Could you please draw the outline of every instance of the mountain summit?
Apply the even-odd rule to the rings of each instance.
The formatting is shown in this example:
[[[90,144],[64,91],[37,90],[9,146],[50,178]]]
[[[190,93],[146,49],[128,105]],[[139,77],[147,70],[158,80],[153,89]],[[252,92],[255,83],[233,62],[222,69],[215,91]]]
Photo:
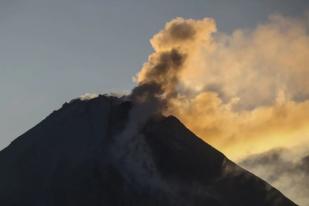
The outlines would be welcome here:
[[[0,204],[4,206],[128,206],[278,206],[291,206],[296,205],[278,191],[262,180],[228,160],[223,154],[204,142],[187,129],[177,118],[170,116],[154,115],[137,128],[130,128],[130,122],[135,121],[129,116],[131,109],[136,106],[131,102],[119,98],[102,95],[94,99],[83,101],[78,99],[65,104],[61,109],[52,113],[47,118],[11,143],[7,148],[0,152]]]

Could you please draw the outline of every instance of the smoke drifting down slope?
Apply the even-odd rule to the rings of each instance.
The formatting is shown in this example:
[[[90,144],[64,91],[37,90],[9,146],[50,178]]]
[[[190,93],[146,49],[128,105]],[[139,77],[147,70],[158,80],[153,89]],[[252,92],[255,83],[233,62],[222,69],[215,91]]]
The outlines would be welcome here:
[[[267,181],[277,188],[291,199],[295,201],[298,205],[305,206],[309,206],[309,196],[308,198],[309,190],[309,151],[302,151],[303,148],[293,148],[287,149],[281,148],[277,148],[261,154],[249,156],[244,160],[240,162],[240,165]]]
[[[44,205],[57,206],[97,206],[101,205],[114,206],[203,206],[207,205],[216,206],[237,206],[241,205],[260,206],[295,206],[295,204],[270,185],[233,163],[221,153],[197,137],[173,116],[166,117],[159,115],[152,116],[144,122],[142,127],[136,129],[134,134],[127,133],[130,124],[128,116],[137,105],[122,99],[100,95],[96,98],[85,100],[76,100],[64,105],[60,110],[54,112],[39,124],[18,138],[8,147],[0,153],[0,201],[2,206],[23,205],[40,206]]]
[[[308,15],[298,19],[274,15],[266,23],[259,25],[254,29],[239,29],[230,34],[217,32],[215,20],[208,18],[200,20],[177,18],[167,23],[162,31],[153,36],[150,41],[154,51],[135,78],[138,85],[132,92],[131,97],[134,101],[147,104],[150,109],[145,111],[163,112],[165,114],[172,114],[178,117],[192,130],[208,142],[221,150],[235,161],[252,153],[257,153],[281,146],[288,147],[308,142],[309,130],[308,126],[309,120],[309,85],[306,79],[309,74],[309,54]]]

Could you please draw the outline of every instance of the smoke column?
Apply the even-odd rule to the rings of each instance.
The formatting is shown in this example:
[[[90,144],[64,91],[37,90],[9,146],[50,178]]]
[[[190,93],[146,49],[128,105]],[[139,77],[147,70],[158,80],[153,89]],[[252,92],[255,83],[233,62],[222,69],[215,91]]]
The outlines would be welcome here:
[[[169,104],[172,100],[177,98],[179,94],[180,79],[180,75],[183,69],[186,65],[186,61],[188,57],[196,48],[198,43],[208,40],[211,33],[215,31],[215,25],[213,20],[207,18],[200,20],[191,20],[193,19],[186,20],[182,18],[176,18],[166,24],[164,29],[153,37],[150,41],[154,49],[154,53],[149,56],[148,60],[138,74],[135,79],[138,85],[138,86],[134,88],[130,96],[133,101],[139,104],[151,105],[152,111],[149,113],[156,112],[162,112],[168,109]]]
[[[151,38],[150,42],[154,50],[135,78],[137,85],[129,97],[137,104],[143,105],[135,118],[142,114],[141,122],[154,113],[172,114],[179,118],[186,126],[206,141],[225,153],[229,157],[236,161],[248,155],[266,151],[275,147],[291,147],[300,144],[307,145],[309,134],[309,83],[307,79],[309,75],[309,17],[305,15],[300,18],[285,17],[280,15],[274,15],[269,17],[268,21],[251,29],[238,29],[230,34],[217,32],[215,20],[208,18],[198,20],[178,18],[172,20],[165,25],[163,29]]]

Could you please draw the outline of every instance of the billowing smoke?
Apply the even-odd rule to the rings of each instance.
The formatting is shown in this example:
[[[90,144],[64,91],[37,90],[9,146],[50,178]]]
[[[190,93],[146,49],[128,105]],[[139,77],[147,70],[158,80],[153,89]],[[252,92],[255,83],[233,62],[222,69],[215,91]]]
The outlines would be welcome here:
[[[133,101],[138,103],[155,104],[158,108],[156,109],[163,109],[162,107],[166,106],[168,99],[175,97],[176,93],[176,86],[178,82],[178,74],[180,71],[185,60],[185,55],[176,49],[172,49],[168,51],[161,52],[150,57],[149,63],[144,67],[144,75],[142,80],[140,80],[139,85],[133,89],[131,96]]]
[[[122,151],[130,150],[130,143],[140,142],[134,145],[134,149],[138,149],[137,145],[144,145],[139,135],[138,131],[151,116],[159,113],[163,113],[167,112],[171,105],[172,101],[178,99],[180,92],[179,86],[181,85],[180,78],[182,72],[186,66],[188,58],[194,53],[195,47],[197,48],[199,43],[205,41],[209,38],[209,34],[215,29],[213,20],[209,19],[205,19],[197,21],[193,20],[185,20],[181,18],[177,18],[166,24],[165,28],[151,39],[151,43],[154,49],[154,53],[149,56],[148,60],[135,78],[137,85],[128,97],[134,104],[129,114],[129,120],[123,132],[117,136],[115,141],[111,150],[114,155],[114,158],[127,160],[127,162],[123,162],[119,167],[127,169],[120,169],[120,171],[131,171],[138,167],[149,167],[150,171],[155,168],[148,159],[144,162],[143,157],[147,152],[143,152],[142,156],[132,157]],[[156,188],[160,179],[149,180],[149,178],[141,184],[150,184]],[[142,149],[147,150],[146,144]],[[122,150],[127,146],[128,150]],[[121,142],[116,140],[121,138]],[[144,174],[140,174],[142,177]]]
[[[307,15],[300,18],[291,18],[278,15],[273,15],[267,22],[252,29],[238,29],[230,34],[217,32],[215,20],[208,18],[198,20],[177,18],[167,23],[162,31],[153,36],[150,41],[154,51],[135,78],[138,85],[132,92],[131,97],[134,101],[146,105],[148,113],[157,112],[175,115],[190,129],[206,141],[225,153],[230,158],[237,160],[247,155],[266,151],[275,147],[286,147],[308,143],[309,129],[309,83],[307,79],[309,75],[309,19]]]
[[[210,34],[216,29],[212,19],[194,20],[185,20],[181,18],[177,18],[166,24],[165,28],[151,39],[151,43],[155,51],[150,56],[139,73],[135,78],[138,86],[134,88],[130,96],[133,101],[140,104],[152,105],[153,112],[162,112],[166,110],[171,100],[177,98],[179,94],[180,78],[179,80],[182,71],[186,66],[188,56],[191,56],[198,44],[202,42],[206,42],[210,37]]]
[[[238,161],[247,157],[252,154],[261,153],[279,147],[293,148],[299,144],[303,150],[309,148],[309,34],[309,16],[304,15],[300,18],[292,18],[279,15],[272,15],[267,22],[250,29],[238,29],[230,34],[217,32],[215,20],[208,18],[198,20],[177,18],[167,23],[162,31],[155,35],[150,41],[154,51],[135,78],[137,85],[129,96],[132,101],[140,106],[132,108],[130,123],[123,136],[132,136],[146,119],[154,113],[172,114],[176,116],[190,129],[203,139],[217,148],[233,160]],[[264,178],[284,192],[297,202],[303,203],[308,201],[302,191],[307,187],[301,183],[308,183],[302,178],[308,178],[303,168],[307,168],[308,157],[299,158],[297,162],[281,158],[281,151],[249,159],[243,162],[247,168]],[[300,186],[291,190],[292,184],[300,184]]]
[[[212,28],[208,28],[212,20],[208,19],[204,19],[199,21],[189,20],[185,20],[180,17],[166,24],[165,28],[151,39],[151,43],[155,51],[151,54],[138,75],[135,78],[137,85],[128,97],[134,104],[129,114],[129,120],[124,130],[119,137],[115,137],[116,140],[121,138],[121,141],[115,141],[112,150],[114,158],[121,159],[125,156],[127,161],[118,166],[127,168],[119,171],[128,171],[135,170],[136,167],[149,167],[151,170],[155,168],[148,159],[144,161],[143,156],[148,152],[143,152],[143,155],[136,157],[127,156],[130,155],[121,151],[126,147],[130,147],[129,143],[140,142],[134,145],[134,150],[139,145],[144,145],[140,137],[138,132],[150,116],[159,113],[163,113],[167,111],[170,106],[171,101],[178,98],[179,93],[178,86],[181,85],[180,78],[181,73],[186,66],[188,57],[191,53],[190,49],[200,42],[201,38],[205,39],[208,34],[204,31]],[[141,184],[151,184],[151,186],[157,187],[159,179],[148,180],[149,178]],[[147,145],[140,149],[147,150]],[[140,174],[142,177],[144,174]]]

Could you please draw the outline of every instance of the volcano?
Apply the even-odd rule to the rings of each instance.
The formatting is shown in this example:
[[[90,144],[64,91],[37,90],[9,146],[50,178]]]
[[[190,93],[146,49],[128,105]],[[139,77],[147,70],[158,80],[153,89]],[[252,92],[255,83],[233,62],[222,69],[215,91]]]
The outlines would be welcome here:
[[[115,97],[101,95],[93,99],[84,101],[77,99],[63,105],[61,109],[55,111],[35,127],[19,137],[0,153],[0,205],[5,206],[150,206],[263,206],[291,206],[295,204],[274,188],[264,181],[240,167],[228,159],[221,153],[190,132],[178,119],[172,116],[153,115],[141,125],[135,128],[130,128],[129,122],[135,120],[130,117],[130,112],[136,105],[129,101]]]

